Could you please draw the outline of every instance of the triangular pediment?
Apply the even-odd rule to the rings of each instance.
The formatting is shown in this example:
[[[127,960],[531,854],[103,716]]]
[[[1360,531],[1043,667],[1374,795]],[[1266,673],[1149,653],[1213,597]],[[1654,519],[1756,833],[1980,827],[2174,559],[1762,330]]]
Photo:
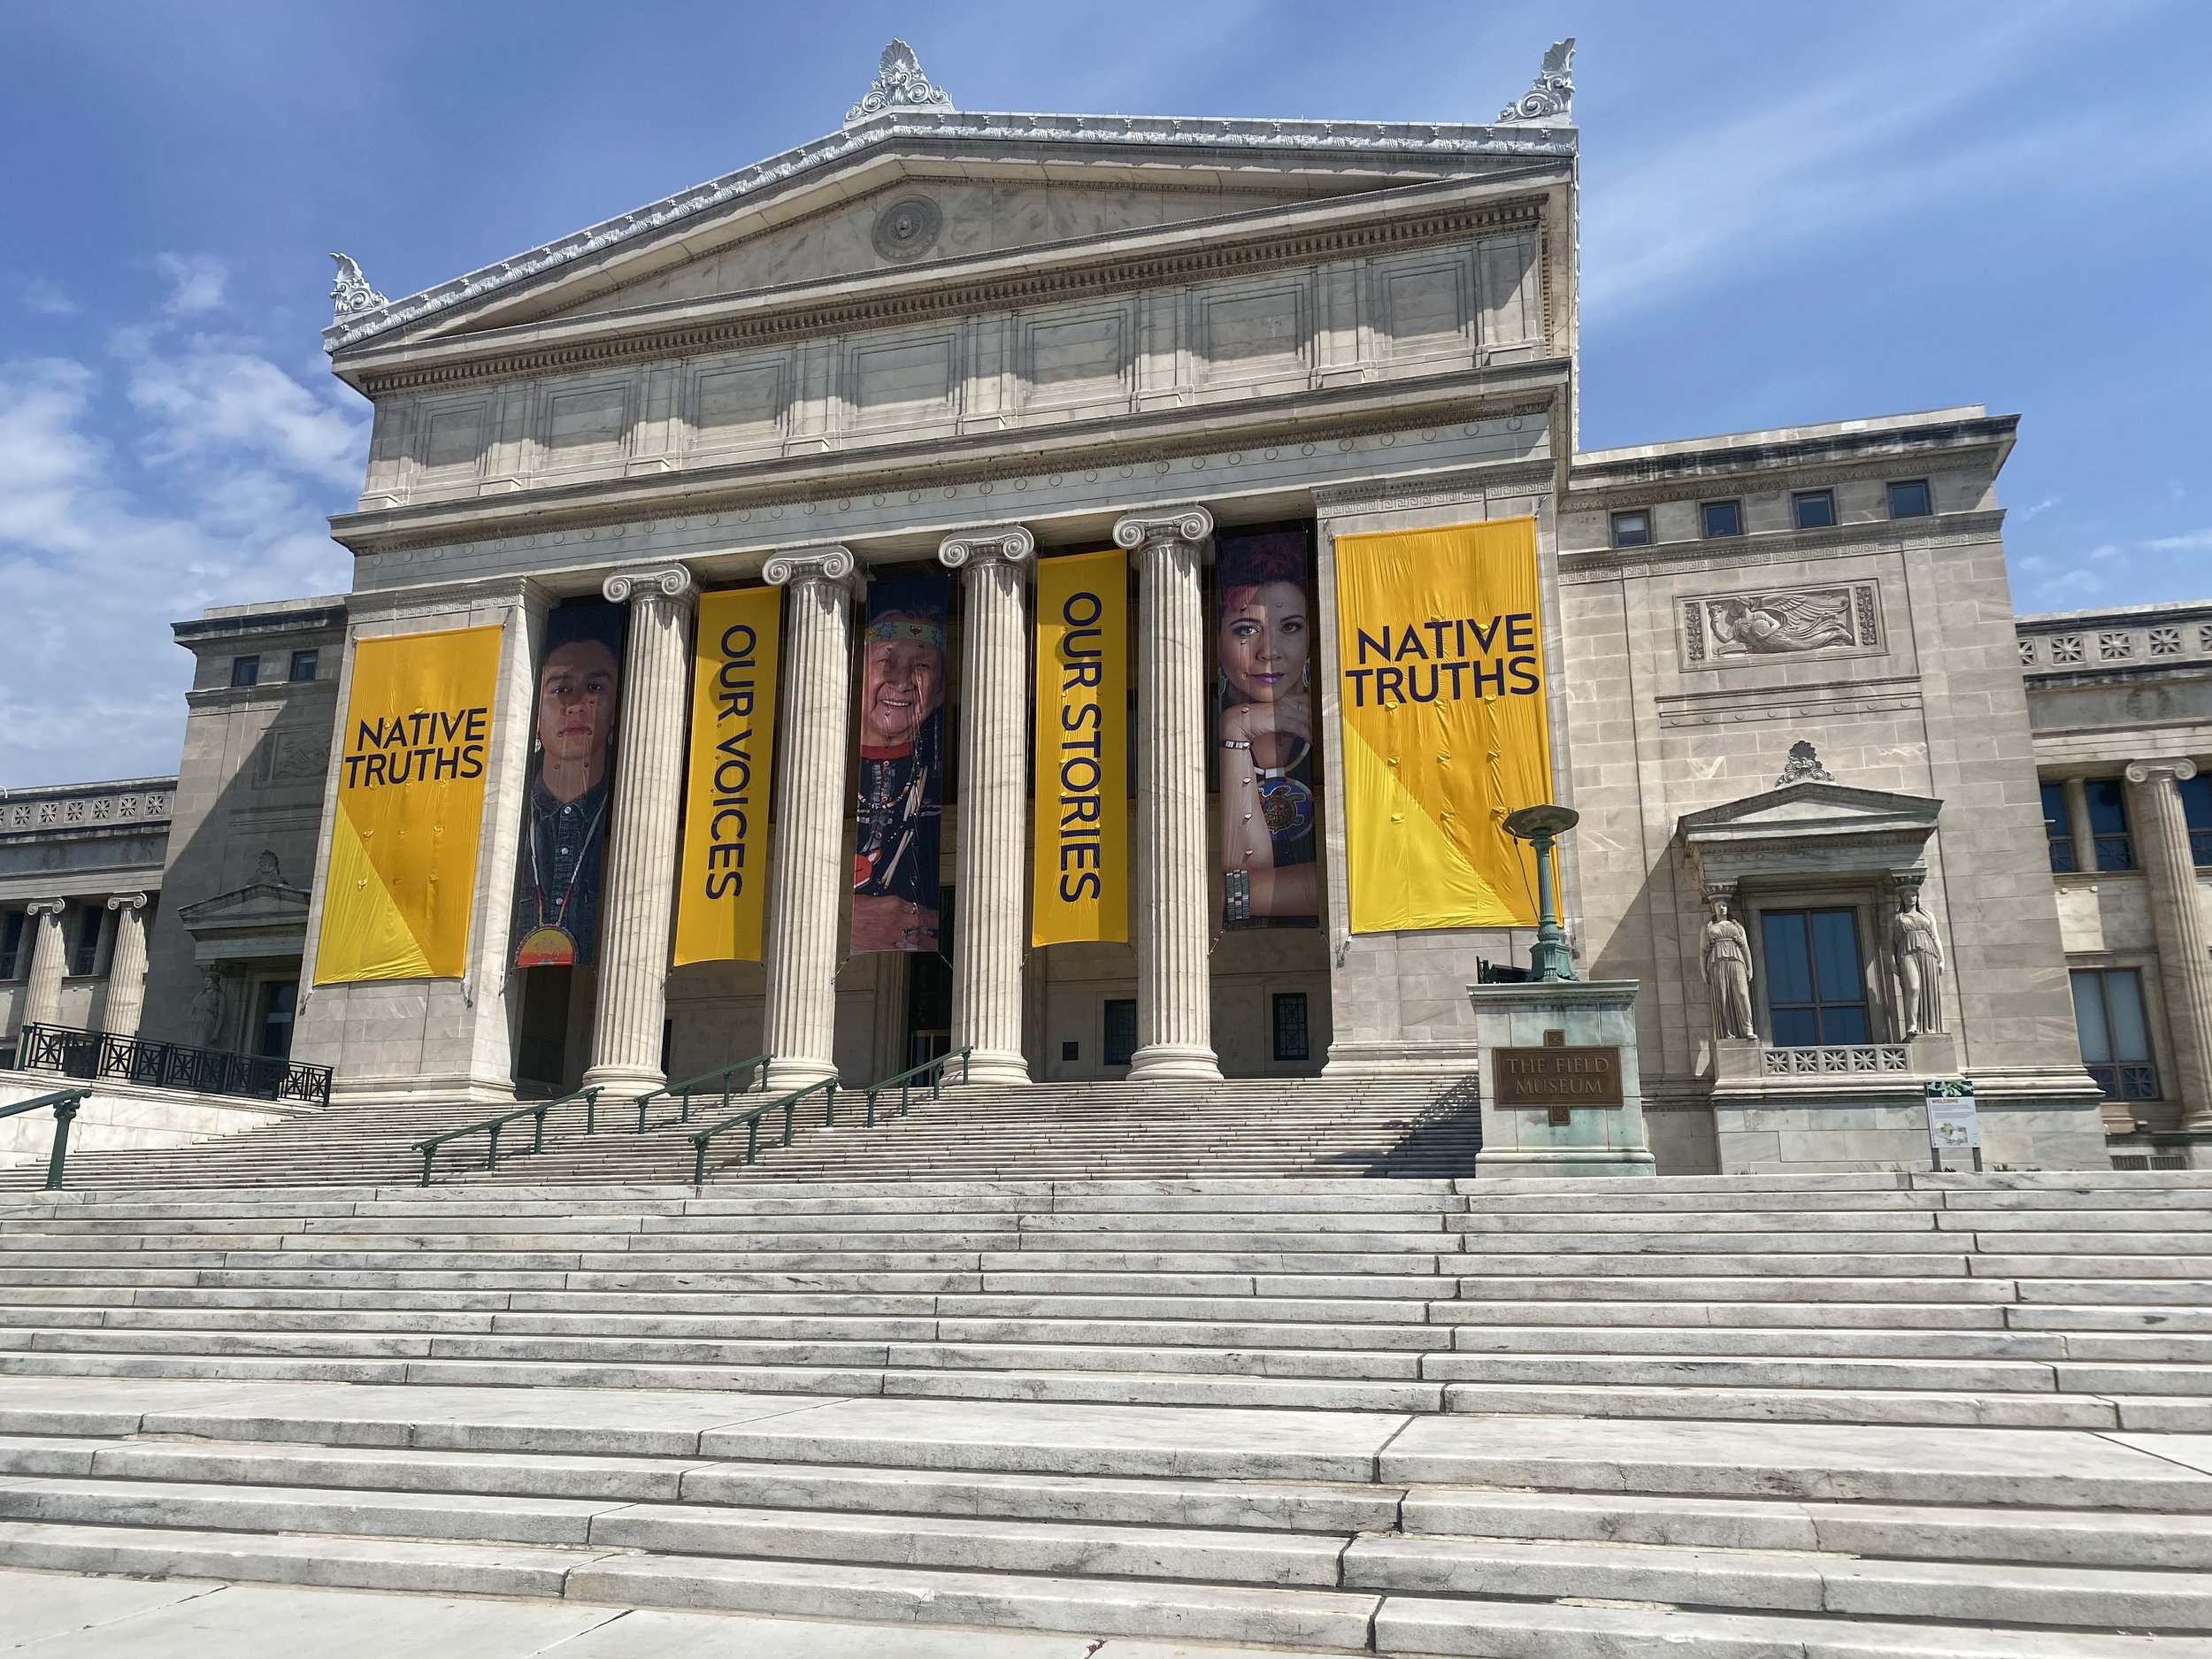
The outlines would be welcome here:
[[[1888,792],[1861,789],[1829,782],[1804,780],[1683,816],[1679,825],[1686,840],[1718,833],[1740,834],[1770,829],[1795,834],[1821,825],[1840,831],[1899,827],[1916,824],[1932,827],[1942,805],[1940,800]]]
[[[341,358],[518,328],[927,271],[1215,223],[1240,224],[1341,200],[1467,181],[1529,180],[1537,191],[1571,177],[1574,132],[1549,127],[948,114],[879,118],[401,300],[386,300],[360,283],[357,302],[326,332],[326,347]]]
[[[196,936],[214,933],[304,926],[311,897],[307,891],[273,882],[257,882],[180,909],[179,917],[188,931]]]

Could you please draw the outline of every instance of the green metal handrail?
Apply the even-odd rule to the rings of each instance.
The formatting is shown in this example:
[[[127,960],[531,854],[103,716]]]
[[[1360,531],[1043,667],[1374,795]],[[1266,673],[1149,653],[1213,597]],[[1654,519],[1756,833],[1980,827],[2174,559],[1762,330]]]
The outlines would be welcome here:
[[[879,1082],[865,1090],[866,1104],[865,1126],[873,1128],[877,1122],[877,1100],[879,1094],[889,1090],[895,1084],[899,1089],[898,1116],[910,1116],[910,1090],[924,1074],[928,1074],[932,1098],[941,1098],[944,1069],[956,1058],[962,1066],[962,1084],[968,1083],[971,1048],[964,1048],[936,1057]]]
[[[44,1190],[58,1191],[62,1189],[69,1130],[81,1103],[94,1092],[88,1087],[52,1092],[0,1110],[0,1120],[50,1107],[55,1114],[55,1128]]]
[[[695,1186],[703,1186],[707,1145],[714,1138],[741,1125],[748,1129],[747,1147],[743,1161],[748,1166],[757,1160],[759,1121],[766,1114],[780,1108],[784,1117],[781,1145],[792,1145],[797,1102],[818,1091],[826,1094],[825,1126],[833,1124],[838,1080],[833,1075],[765,1102],[758,1106],[697,1132],[690,1137],[695,1148]]]
[[[759,1087],[764,1093],[767,1087],[767,1069],[772,1056],[765,1052],[719,1069],[676,1083],[672,1083],[636,1097],[638,1133],[644,1133],[649,1104],[661,1097],[681,1097],[682,1104],[680,1122],[691,1122],[693,1094],[704,1085],[719,1081],[721,1101],[726,1109],[733,1094],[747,1093],[747,1088],[732,1088],[732,1079],[740,1073],[757,1069],[761,1072]],[[588,1118],[588,1133],[593,1125]]]
[[[423,1156],[423,1171],[419,1186],[430,1186],[434,1161],[439,1147],[478,1132],[488,1132],[489,1139],[486,1171],[497,1169],[499,1135],[504,1125],[520,1118],[530,1117],[535,1119],[532,1153],[541,1152],[545,1118],[554,1108],[581,1100],[586,1103],[588,1116],[595,1110],[599,1087],[595,1086],[562,1097],[521,1106],[517,1110],[414,1143],[414,1148]]]

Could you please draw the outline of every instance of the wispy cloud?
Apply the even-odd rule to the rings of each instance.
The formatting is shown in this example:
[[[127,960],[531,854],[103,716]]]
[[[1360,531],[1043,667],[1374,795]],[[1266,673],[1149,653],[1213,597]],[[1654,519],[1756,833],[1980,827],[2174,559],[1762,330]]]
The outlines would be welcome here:
[[[80,309],[65,292],[56,284],[44,279],[34,278],[24,281],[21,291],[21,302],[26,309],[41,315],[61,316],[74,314]]]
[[[171,286],[164,313],[172,318],[195,316],[215,310],[222,303],[228,274],[226,264],[214,257],[163,252],[155,257],[154,265]]]
[[[2150,549],[2162,552],[2212,549],[2212,526],[2184,534],[2151,538],[2144,544]]]

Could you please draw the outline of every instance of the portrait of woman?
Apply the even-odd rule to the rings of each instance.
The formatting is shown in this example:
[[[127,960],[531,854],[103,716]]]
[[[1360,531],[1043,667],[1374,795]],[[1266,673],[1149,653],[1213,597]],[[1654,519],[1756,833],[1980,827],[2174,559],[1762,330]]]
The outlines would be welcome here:
[[[920,578],[875,583],[864,637],[859,732],[860,760],[850,939],[853,950],[936,952],[940,948],[940,836],[941,815],[947,584],[942,579]]]
[[[612,750],[618,707],[624,612],[611,603],[557,607],[549,618],[545,654],[540,665],[513,930],[515,966],[589,965],[594,963],[612,778]]]
[[[1217,539],[1215,567],[1217,685],[1216,750],[1224,885],[1224,927],[1233,929],[1318,926],[1318,891],[1311,761],[1315,718],[1308,533],[1302,529]]]

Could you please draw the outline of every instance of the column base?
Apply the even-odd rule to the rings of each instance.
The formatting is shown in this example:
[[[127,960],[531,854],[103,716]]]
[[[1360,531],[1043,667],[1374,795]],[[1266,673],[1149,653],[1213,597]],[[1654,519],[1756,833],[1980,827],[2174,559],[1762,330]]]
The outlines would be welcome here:
[[[1476,1175],[1481,1179],[1570,1178],[1655,1175],[1655,1158],[1648,1150],[1617,1148],[1568,1148],[1551,1149],[1521,1148],[1477,1153]]]
[[[830,1059],[799,1056],[772,1057],[767,1069],[764,1093],[772,1095],[790,1092],[838,1076],[838,1069]]]
[[[1127,1076],[1128,1081],[1218,1081],[1223,1079],[1217,1056],[1210,1048],[1187,1045],[1154,1044],[1135,1050]]]
[[[638,1097],[664,1087],[668,1079],[660,1071],[618,1066],[588,1067],[581,1076],[580,1088],[597,1087],[600,1091],[599,1104],[603,1109],[611,1104],[634,1104]]]
[[[968,1060],[966,1081],[972,1085],[1029,1086],[1032,1080],[1025,1058],[1019,1052],[978,1049],[972,1051]],[[947,1087],[956,1086],[960,1077],[956,1066],[949,1065],[944,1074]]]

